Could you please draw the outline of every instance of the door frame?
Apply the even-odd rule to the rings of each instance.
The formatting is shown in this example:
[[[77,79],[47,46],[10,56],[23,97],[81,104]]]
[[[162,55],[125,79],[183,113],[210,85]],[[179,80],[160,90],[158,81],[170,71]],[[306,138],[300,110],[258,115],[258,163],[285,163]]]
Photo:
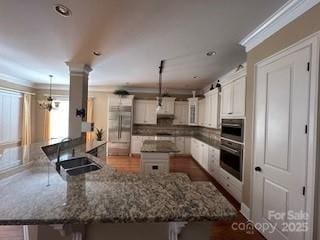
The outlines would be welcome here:
[[[305,240],[312,240],[315,233],[314,226],[317,214],[314,214],[316,197],[316,182],[317,174],[316,176],[317,168],[316,162],[317,152],[317,132],[318,112],[320,113],[318,104],[319,72],[320,42],[320,31],[319,31],[274,54],[254,64],[254,77],[253,110],[253,133],[252,137],[253,141],[253,150],[251,153],[252,160],[251,169],[251,179],[252,179],[250,188],[251,190],[251,208],[253,205],[254,193],[253,189],[254,181],[255,152],[256,151],[255,144],[255,137],[256,121],[255,117],[256,113],[256,92],[257,70],[259,66],[267,64],[301,49],[310,46],[311,51],[310,66],[309,112],[308,131],[309,131],[308,138],[307,160],[306,185],[306,210],[309,214],[309,217],[307,221],[309,231],[305,232]],[[252,209],[252,217],[253,215],[253,207]]]

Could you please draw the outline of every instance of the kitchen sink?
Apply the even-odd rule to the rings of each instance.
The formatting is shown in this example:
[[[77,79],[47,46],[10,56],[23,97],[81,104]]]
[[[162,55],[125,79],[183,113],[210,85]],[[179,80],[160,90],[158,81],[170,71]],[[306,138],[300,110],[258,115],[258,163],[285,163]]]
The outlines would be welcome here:
[[[60,162],[60,166],[65,169],[68,169],[81,166],[87,165],[93,163],[93,161],[86,157],[79,157],[81,158],[76,158],[65,160]]]
[[[67,160],[61,161],[59,165],[57,165],[57,170],[60,174],[61,168],[67,175],[71,176],[74,176],[82,174],[101,169],[101,166],[96,163],[92,160],[86,157],[80,157],[76,158],[72,158]]]
[[[88,164],[90,165],[86,165],[79,167],[68,169],[66,171],[67,174],[71,176],[74,176],[86,173],[93,171],[95,171],[101,169],[101,167],[95,164]]]

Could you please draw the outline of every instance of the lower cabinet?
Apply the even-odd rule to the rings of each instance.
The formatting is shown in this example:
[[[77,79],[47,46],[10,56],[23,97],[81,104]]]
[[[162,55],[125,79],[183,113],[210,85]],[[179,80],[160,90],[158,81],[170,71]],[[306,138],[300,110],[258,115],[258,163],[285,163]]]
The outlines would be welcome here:
[[[218,181],[237,201],[241,202],[242,198],[242,182],[241,182],[237,179],[224,170],[225,169],[220,168],[219,174],[220,174]]]
[[[230,174],[220,167],[220,150],[192,137],[191,139],[191,155],[202,167],[204,169],[222,185],[237,201],[241,202],[242,198],[242,182],[241,182]]]

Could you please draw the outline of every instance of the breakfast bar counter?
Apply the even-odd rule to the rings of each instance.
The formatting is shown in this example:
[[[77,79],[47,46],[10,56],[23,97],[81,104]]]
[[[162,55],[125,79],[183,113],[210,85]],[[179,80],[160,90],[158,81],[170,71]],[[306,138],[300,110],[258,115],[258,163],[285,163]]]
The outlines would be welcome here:
[[[25,169],[10,176],[3,177],[0,181],[0,225],[44,225],[59,224],[63,225],[114,224],[123,223],[130,224],[142,223],[146,224],[161,223],[180,223],[205,222],[231,218],[237,214],[236,210],[216,188],[210,182],[191,182],[187,175],[182,173],[158,173],[154,174],[138,173],[120,173],[108,166],[106,162],[85,152],[85,146],[76,146],[76,157],[86,156],[101,166],[101,169],[76,176],[65,178],[56,171],[54,164],[50,162],[42,150],[40,143],[25,147],[33,150],[29,152],[28,163]],[[168,143],[161,142],[160,145]]]

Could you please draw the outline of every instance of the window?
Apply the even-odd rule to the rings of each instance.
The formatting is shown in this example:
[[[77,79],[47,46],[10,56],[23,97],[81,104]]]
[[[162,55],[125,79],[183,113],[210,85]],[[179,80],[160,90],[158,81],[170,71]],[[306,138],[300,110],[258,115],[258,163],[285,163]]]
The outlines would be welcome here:
[[[17,93],[8,91],[0,91],[0,144],[5,144],[21,142],[22,122],[22,114],[23,96],[21,93]]]
[[[59,100],[59,104],[60,103],[58,108],[54,110],[51,110],[50,115],[50,138],[63,138],[68,137],[69,117],[69,101],[65,100]]]

